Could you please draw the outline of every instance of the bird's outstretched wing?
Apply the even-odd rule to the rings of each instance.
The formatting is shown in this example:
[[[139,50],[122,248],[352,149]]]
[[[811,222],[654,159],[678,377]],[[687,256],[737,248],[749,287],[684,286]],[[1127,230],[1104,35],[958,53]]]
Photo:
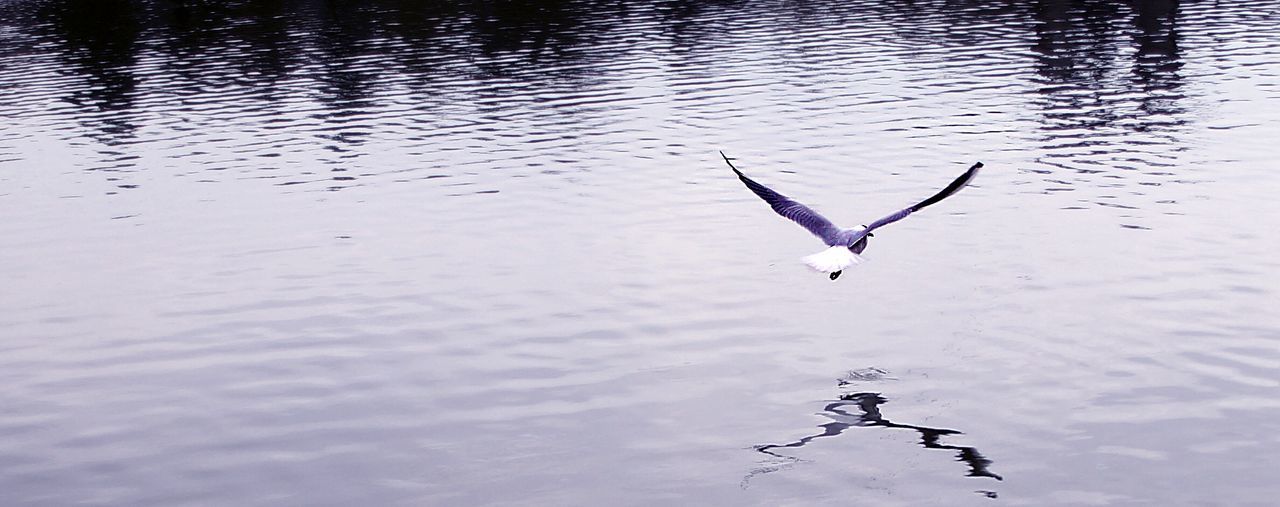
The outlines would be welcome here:
[[[940,201],[949,196],[954,194],[971,182],[983,166],[982,162],[977,162],[940,192],[914,205],[879,219],[867,226],[865,230],[868,234],[873,230],[900,220],[915,212]]]
[[[726,162],[744,184],[757,195],[769,204],[776,213],[797,223],[821,239],[830,246],[835,246],[839,239],[840,229],[827,219],[812,209],[770,189],[747,177],[733,165],[729,158],[720,152]]]

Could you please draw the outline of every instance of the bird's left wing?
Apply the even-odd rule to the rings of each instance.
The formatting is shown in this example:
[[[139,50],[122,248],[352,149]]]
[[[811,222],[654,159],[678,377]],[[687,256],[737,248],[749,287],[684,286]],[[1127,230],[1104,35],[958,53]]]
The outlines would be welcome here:
[[[978,172],[983,166],[982,162],[977,162],[964,173],[951,182],[946,188],[934,195],[914,205],[879,219],[867,226],[864,232],[869,233],[873,230],[888,224],[898,221],[919,210],[936,203],[954,194],[967,185],[975,178]]]
[[[744,184],[757,195],[769,204],[776,213],[797,223],[824,241],[827,245],[834,246],[838,242],[840,229],[820,214],[810,208],[768,188],[746,176],[734,166],[728,157],[721,152],[722,157]]]

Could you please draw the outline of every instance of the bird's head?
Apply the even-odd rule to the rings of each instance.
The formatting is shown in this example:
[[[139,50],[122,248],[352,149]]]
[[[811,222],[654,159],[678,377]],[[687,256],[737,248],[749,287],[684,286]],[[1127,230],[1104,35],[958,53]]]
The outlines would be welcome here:
[[[866,249],[869,239],[873,235],[867,234],[849,246],[849,250],[856,254],[860,254]]]

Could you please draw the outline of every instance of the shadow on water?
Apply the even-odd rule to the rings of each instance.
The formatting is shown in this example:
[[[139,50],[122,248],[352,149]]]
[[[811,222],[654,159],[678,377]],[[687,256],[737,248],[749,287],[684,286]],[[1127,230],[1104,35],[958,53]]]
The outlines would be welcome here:
[[[920,445],[925,448],[954,451],[956,460],[963,462],[968,466],[967,477],[984,477],[1002,481],[1003,477],[989,470],[992,461],[980,453],[975,447],[950,445],[943,442],[944,437],[963,433],[957,430],[899,423],[886,418],[879,407],[889,401],[881,393],[864,391],[843,394],[838,399],[826,403],[819,414],[832,420],[818,426],[820,431],[787,443],[755,445],[753,449],[770,457],[773,462],[754,469],[742,480],[741,487],[746,488],[753,477],[783,470],[805,460],[780,453],[785,450],[802,448],[820,439],[839,436],[854,427],[875,427],[913,430],[920,434]],[[978,493],[995,499],[997,492],[979,489]],[[882,370],[870,369],[878,377],[883,374]],[[851,385],[853,382],[841,381],[841,385]]]

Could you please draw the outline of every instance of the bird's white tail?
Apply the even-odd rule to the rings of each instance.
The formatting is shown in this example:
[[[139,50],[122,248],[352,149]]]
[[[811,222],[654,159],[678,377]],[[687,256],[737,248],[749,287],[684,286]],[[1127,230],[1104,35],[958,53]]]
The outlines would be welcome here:
[[[835,246],[826,250],[803,258],[804,263],[818,271],[828,273],[840,271],[850,266],[864,262],[865,259],[843,246]]]

